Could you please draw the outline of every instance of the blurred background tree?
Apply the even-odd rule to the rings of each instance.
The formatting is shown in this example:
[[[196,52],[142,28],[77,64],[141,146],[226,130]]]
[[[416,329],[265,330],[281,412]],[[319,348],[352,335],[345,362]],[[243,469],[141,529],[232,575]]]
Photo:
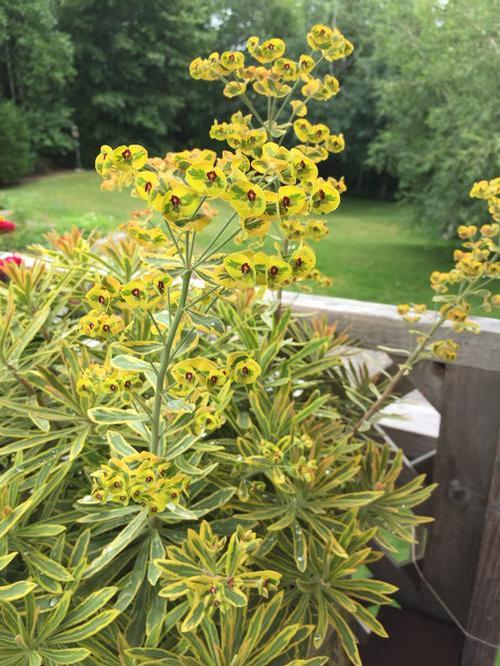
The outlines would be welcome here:
[[[53,0],[24,0],[17,2],[10,0],[0,0],[0,95],[3,100],[10,100],[22,111],[22,115],[29,128],[31,148],[40,157],[56,157],[73,146],[69,130],[72,123],[72,111],[67,100],[67,86],[74,76],[73,61],[73,44],[69,35],[60,30],[58,23],[58,4]],[[22,126],[22,121],[17,121],[13,131]],[[21,169],[17,175],[24,175]],[[23,140],[20,134],[19,141]]]
[[[466,194],[472,182],[481,178],[494,178],[498,170],[500,107],[498,100],[498,86],[500,79],[500,3],[496,0],[454,0],[402,2],[398,0],[384,0],[383,11],[373,12],[371,29],[372,55],[372,72],[380,72],[373,79],[376,116],[382,123],[370,141],[368,164],[397,178],[399,195],[414,205],[416,214],[437,229],[449,234],[458,223],[471,223],[479,212]]]
[[[212,47],[208,28],[211,14],[209,4],[193,0],[90,0],[61,0],[59,9],[62,28],[69,34],[74,45],[76,75],[70,87],[69,94],[74,111],[74,119],[80,130],[84,160],[88,165],[95,157],[96,151],[102,143],[140,143],[148,146],[152,152],[164,152],[166,148],[180,145],[186,138],[178,119],[188,112],[191,83],[187,66],[199,51]]]
[[[331,105],[311,105],[311,120],[326,122],[332,130],[346,135],[346,151],[323,167],[326,174],[345,175],[352,195],[383,199],[400,198],[412,204],[416,221],[423,221],[435,235],[446,234],[460,221],[473,221],[478,209],[468,202],[467,191],[474,180],[494,177],[500,138],[497,131],[500,119],[497,91],[500,56],[500,0],[323,0],[120,0],[0,0],[0,91],[4,100],[12,100],[19,115],[18,126],[29,126],[30,147],[38,166],[42,163],[73,165],[68,152],[74,145],[70,130],[73,122],[79,125],[84,166],[89,166],[102,143],[140,142],[156,153],[210,143],[207,136],[213,118],[227,119],[228,105],[202,82],[192,83],[187,72],[190,59],[217,50],[243,47],[249,35],[286,37],[290,56],[296,58],[305,47],[303,35],[314,22],[335,23],[357,46],[351,58],[330,65],[343,86]],[[30,160],[25,160],[27,166],[13,171],[21,178],[29,168]]]

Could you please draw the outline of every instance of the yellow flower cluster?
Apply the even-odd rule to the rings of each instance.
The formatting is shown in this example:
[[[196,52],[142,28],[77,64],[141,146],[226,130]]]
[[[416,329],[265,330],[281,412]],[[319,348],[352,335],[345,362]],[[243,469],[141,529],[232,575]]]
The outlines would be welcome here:
[[[247,40],[246,47],[249,55],[260,64],[247,65],[244,53],[240,51],[227,51],[221,54],[214,52],[205,59],[198,57],[190,65],[190,73],[193,78],[208,81],[222,81],[224,85],[224,95],[230,98],[246,94],[249,83],[256,94],[271,98],[287,98],[300,81],[302,84],[301,93],[305,98],[323,101],[338,93],[340,86],[338,80],[330,74],[314,78],[313,73],[320,60],[334,61],[350,55],[354,46],[344,37],[340,31],[317,23],[307,35],[307,41],[313,52],[319,52],[318,60],[309,54],[302,54],[297,61],[284,57],[286,46],[284,40],[274,38],[261,42],[257,36],[252,36]]]
[[[435,293],[433,300],[439,304],[439,316],[435,318],[428,332],[424,334],[417,333],[417,346],[410,358],[416,358],[420,352],[425,352],[445,361],[455,361],[459,347],[453,339],[433,339],[442,324],[448,321],[455,332],[460,333],[464,331],[479,333],[479,324],[470,318],[474,306],[481,300],[480,307],[488,313],[494,307],[500,305],[500,294],[493,294],[491,288],[495,280],[500,278],[500,225],[498,221],[500,198],[500,177],[490,181],[479,181],[474,184],[470,192],[471,197],[487,200],[489,212],[495,220],[478,228],[476,225],[462,225],[457,228],[457,235],[462,241],[462,248],[454,250],[453,257],[455,264],[449,272],[434,271],[430,277],[431,286]],[[400,304],[397,309],[400,315],[411,324],[417,323],[428,308],[423,304],[418,305]]]
[[[422,315],[426,313],[428,307],[424,304],[399,304],[397,307],[398,313],[409,323],[416,323],[421,320]]]
[[[315,253],[309,246],[301,245],[287,257],[283,257],[281,254],[269,255],[261,251],[256,252],[250,251],[238,252],[227,255],[218,266],[214,268],[213,278],[223,286],[229,288],[251,288],[257,285],[266,286],[271,289],[277,289],[290,284],[298,279],[309,277],[314,269],[316,261]]]
[[[175,167],[158,173],[148,170],[138,171],[134,177],[136,195],[147,199],[152,209],[160,211],[169,224],[181,230],[200,230],[214,218],[216,210],[207,205],[206,199],[222,199],[227,201],[239,216],[243,229],[252,235],[265,235],[272,221],[285,220],[298,215],[325,214],[333,212],[341,202],[339,190],[346,189],[341,181],[319,178],[315,160],[317,156],[309,157],[297,148],[288,149],[274,142],[265,142],[265,134],[258,135],[246,125],[245,117],[240,116],[237,123],[218,125],[217,136],[229,138],[229,142],[240,146],[236,152],[225,151],[220,159],[214,151],[207,150],[194,156],[185,152],[170,155]],[[129,227],[131,235],[141,244],[155,246],[167,242],[167,236],[160,228],[149,229],[136,222]],[[334,138],[327,133],[325,142]],[[244,152],[256,158],[251,161]]]
[[[93,481],[92,496],[97,500],[104,503],[111,502],[127,506],[130,502],[149,507],[150,513],[160,513],[166,509],[169,504],[179,504],[182,494],[187,492],[188,482],[186,475],[179,473],[173,473],[171,463],[151,453],[144,451],[121,458],[111,458],[107,464],[103,464],[98,470],[92,473]]]
[[[485,180],[476,182],[471,189],[470,196],[474,198],[485,199],[488,203],[488,209],[495,222],[500,222],[500,177],[498,177],[489,181]]]
[[[80,395],[90,397],[97,395],[112,396],[120,396],[122,399],[129,400],[132,392],[142,386],[142,381],[138,373],[134,372],[118,370],[105,365],[93,364],[85,369],[77,383],[77,391]]]
[[[117,279],[111,276],[106,276],[102,281],[95,284],[86,294],[86,299],[92,308],[80,321],[80,329],[83,334],[93,338],[104,338],[116,336],[124,329],[125,324],[123,318],[111,312],[113,307],[123,310],[135,309],[150,310],[166,306],[167,289],[172,282],[171,276],[164,271],[152,269],[124,284],[120,283]]]
[[[190,357],[177,362],[170,368],[170,373],[175,383],[170,388],[172,395],[187,399],[194,410],[191,430],[198,435],[220,428],[225,421],[224,410],[231,397],[231,384],[249,385],[256,382],[261,373],[261,369],[258,363],[246,352],[233,352],[228,355],[224,364],[205,357]]]
[[[204,357],[195,357],[182,360],[172,366],[171,373],[176,383],[175,393],[182,395],[190,394],[194,390],[211,393],[221,388],[229,382],[234,382],[242,384],[250,384],[255,382],[261,373],[261,369],[258,363],[245,352],[233,352],[228,355],[226,366],[218,365],[215,361]]]
[[[480,286],[483,306],[487,311],[498,302],[498,297],[485,288],[490,286],[494,280],[500,278],[500,223],[494,222],[480,226],[470,225],[463,225],[458,228],[458,237],[463,240],[462,249],[455,250],[453,256],[456,265],[448,272],[434,271],[431,275],[431,286],[444,302],[441,308],[441,313],[452,322],[453,328],[458,331],[467,330],[477,331],[478,327],[468,319],[472,304],[467,299],[469,295],[473,295]],[[490,214],[495,218],[500,200],[500,177],[491,181],[476,182],[471,190],[471,196],[487,200]],[[457,288],[457,297],[448,299],[441,296],[449,293],[451,287]]]
[[[445,361],[453,361],[456,359],[459,348],[459,346],[454,340],[450,339],[442,339],[432,343],[431,348],[432,353],[438,358]]]

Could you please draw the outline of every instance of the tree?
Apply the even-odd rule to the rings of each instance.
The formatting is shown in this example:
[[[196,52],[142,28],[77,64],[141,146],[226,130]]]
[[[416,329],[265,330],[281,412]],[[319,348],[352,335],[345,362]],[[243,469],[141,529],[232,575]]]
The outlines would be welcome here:
[[[373,56],[381,74],[375,82],[376,106],[383,126],[370,148],[370,163],[382,170],[387,170],[399,179],[400,193],[405,200],[414,204],[419,220],[448,234],[458,222],[474,222],[475,208],[469,202],[467,193],[474,180],[494,178],[500,139],[497,130],[500,122],[500,108],[497,101],[500,2],[496,0],[452,0],[445,2],[434,0],[419,0],[403,3],[398,0],[386,0],[375,18],[373,29]]]
[[[33,163],[30,135],[28,124],[20,109],[12,101],[0,102],[0,184],[16,182],[29,173]]]
[[[68,36],[59,29],[56,13],[56,6],[54,0],[24,0],[20,2],[0,0],[0,96],[11,100],[21,108],[29,128],[32,147],[38,154],[49,155],[63,151],[73,145],[70,133],[71,119],[71,110],[65,98],[66,85],[73,75],[72,60],[72,47]]]
[[[188,64],[209,39],[209,5],[195,0],[150,0],[146,2],[139,0],[61,0],[61,22],[73,38],[77,74],[71,92],[71,99],[75,108],[75,118],[80,130],[84,156],[87,162],[94,158],[103,143],[119,144],[125,141],[144,143],[157,153],[179,145],[182,132],[178,119],[191,114],[188,89],[190,85]]]

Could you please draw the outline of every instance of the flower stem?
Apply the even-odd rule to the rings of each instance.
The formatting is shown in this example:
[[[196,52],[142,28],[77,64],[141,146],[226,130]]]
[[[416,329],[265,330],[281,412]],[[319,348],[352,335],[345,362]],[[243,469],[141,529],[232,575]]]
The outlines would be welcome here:
[[[178,328],[185,310],[192,272],[192,268],[187,268],[183,274],[181,292],[176,312],[169,331],[162,353],[157,378],[152,416],[151,439],[151,452],[158,455],[160,452],[160,425],[162,398],[166,373],[170,362],[172,348]]]

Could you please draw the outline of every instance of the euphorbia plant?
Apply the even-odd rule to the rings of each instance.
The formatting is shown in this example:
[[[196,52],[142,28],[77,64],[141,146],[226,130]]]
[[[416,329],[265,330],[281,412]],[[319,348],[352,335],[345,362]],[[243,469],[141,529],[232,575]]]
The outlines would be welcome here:
[[[151,159],[142,145],[104,146],[96,162],[105,189],[126,185],[148,206],[127,225],[128,237],[92,245],[76,232],[51,240],[50,262],[6,268],[1,331],[2,411],[0,562],[6,581],[0,588],[0,643],[6,664],[168,664],[221,666],[320,665],[329,659],[311,655],[314,649],[326,652],[325,638],[332,631],[353,664],[359,664],[356,623],[385,636],[373,607],[390,602],[394,587],[369,576],[369,565],[394,546],[394,538],[412,542],[415,526],[428,520],[411,512],[432,492],[420,476],[406,484],[399,482],[403,457],[369,436],[371,423],[401,374],[428,353],[451,358],[455,342],[436,338],[445,320],[469,329],[467,298],[480,295],[487,304],[498,301],[486,288],[498,272],[498,224],[460,231],[467,244],[452,272],[432,276],[442,304],[435,326],[421,335],[397,375],[379,390],[367,379],[348,373],[341,359],[347,339],[325,323],[304,320],[279,307],[280,290],[324,279],[316,269],[314,251],[307,241],[320,238],[328,231],[326,215],[338,207],[344,182],[319,177],[318,164],[344,147],[343,137],[307,120],[308,103],[327,100],[340,90],[332,74],[319,75],[323,63],[348,56],[353,46],[336,30],[318,24],[306,37],[311,51],[295,61],[286,58],[283,40],[250,38],[246,48],[257,64],[245,65],[245,55],[237,50],[194,60],[190,69],[194,77],[222,83],[227,97],[239,97],[248,110],[212,126],[211,137],[228,143],[230,150],[197,149]],[[498,183],[494,180],[473,190],[498,205]],[[400,306],[412,324],[422,315],[422,306]],[[217,227],[210,239],[198,233],[207,226]],[[227,245],[235,239],[242,245],[237,251]],[[300,143],[291,147],[290,130]]]

